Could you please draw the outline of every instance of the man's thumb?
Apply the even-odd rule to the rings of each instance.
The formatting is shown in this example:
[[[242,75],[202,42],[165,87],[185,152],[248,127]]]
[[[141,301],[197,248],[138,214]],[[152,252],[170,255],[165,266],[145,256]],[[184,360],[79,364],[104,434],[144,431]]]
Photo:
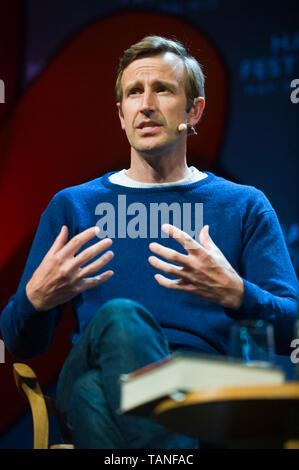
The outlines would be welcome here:
[[[201,230],[199,236],[199,240],[202,245],[206,248],[211,248],[215,245],[214,244],[209,234],[209,225],[205,225]]]

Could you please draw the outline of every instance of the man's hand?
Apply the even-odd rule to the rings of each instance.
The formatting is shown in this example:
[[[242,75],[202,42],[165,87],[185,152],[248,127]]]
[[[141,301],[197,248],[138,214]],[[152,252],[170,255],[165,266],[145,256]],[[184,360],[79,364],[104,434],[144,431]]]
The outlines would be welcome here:
[[[204,299],[221,305],[226,308],[237,308],[241,305],[244,291],[244,283],[240,277],[230,264],[223,254],[210,238],[207,225],[203,227],[199,235],[200,244],[193,239],[186,233],[170,224],[164,224],[161,229],[175,239],[186,249],[187,255],[183,254],[154,242],[149,245],[150,250],[157,255],[175,264],[171,264],[161,260],[154,256],[149,257],[149,261],[151,265],[167,274],[176,276],[178,279],[171,280],[159,274],[155,274],[155,278],[161,286],[171,289],[184,291]]]
[[[76,256],[77,251],[87,242],[97,235],[98,229],[95,227],[90,228],[75,236],[68,242],[68,228],[64,225],[52,246],[29,281],[26,286],[26,295],[37,311],[45,311],[62,304],[70,300],[81,292],[94,287],[109,279],[114,274],[113,271],[107,271],[98,276],[89,277],[97,272],[113,258],[113,252],[109,251],[104,254],[96,260],[85,266],[92,259],[111,246],[112,240],[107,238],[102,240],[87,248]]]

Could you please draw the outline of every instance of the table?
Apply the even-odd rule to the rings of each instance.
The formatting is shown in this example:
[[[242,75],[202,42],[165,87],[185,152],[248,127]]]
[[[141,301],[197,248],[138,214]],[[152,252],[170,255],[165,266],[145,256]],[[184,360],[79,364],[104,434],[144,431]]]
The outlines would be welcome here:
[[[158,422],[170,430],[191,436],[198,437],[203,447],[222,448],[288,448],[286,442],[292,439],[299,439],[299,382],[286,382],[279,385],[225,387],[193,391],[185,394],[179,401],[172,398],[164,400],[157,405],[153,411],[153,418]]]

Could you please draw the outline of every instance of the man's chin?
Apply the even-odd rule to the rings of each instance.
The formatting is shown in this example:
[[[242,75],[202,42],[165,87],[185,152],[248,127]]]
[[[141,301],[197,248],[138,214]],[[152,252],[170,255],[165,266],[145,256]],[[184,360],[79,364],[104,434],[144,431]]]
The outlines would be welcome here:
[[[143,146],[135,149],[139,154],[147,156],[151,156],[160,155],[161,153],[165,153],[166,149],[166,147],[161,145],[160,146],[156,145],[154,146]]]
[[[160,154],[166,151],[171,145],[170,143],[160,142],[155,141],[155,142],[151,141],[151,143],[148,139],[148,141],[138,142],[134,147],[135,151],[139,153],[150,155]]]

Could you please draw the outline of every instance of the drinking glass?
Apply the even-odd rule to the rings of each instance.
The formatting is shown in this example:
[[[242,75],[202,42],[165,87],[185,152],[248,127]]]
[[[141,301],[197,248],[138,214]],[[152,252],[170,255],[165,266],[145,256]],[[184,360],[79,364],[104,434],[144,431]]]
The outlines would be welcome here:
[[[262,320],[243,320],[233,325],[230,330],[229,353],[229,357],[233,360],[234,358],[244,361],[248,366],[267,367],[273,366],[275,357],[275,349],[274,330],[273,325]]]

